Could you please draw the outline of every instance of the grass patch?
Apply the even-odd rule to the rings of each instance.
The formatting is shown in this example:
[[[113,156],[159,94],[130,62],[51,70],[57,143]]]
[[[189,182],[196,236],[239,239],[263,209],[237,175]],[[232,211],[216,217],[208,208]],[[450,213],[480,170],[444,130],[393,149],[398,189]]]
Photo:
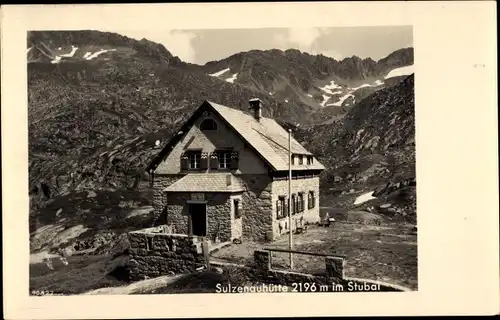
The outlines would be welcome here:
[[[128,285],[126,266],[128,260],[128,256],[119,256],[115,257],[105,256],[72,256],[68,258],[68,265],[64,265],[60,260],[56,258],[52,259],[53,270],[49,269],[44,263],[30,264],[30,292],[37,291],[48,291],[57,294],[61,294],[70,295],[83,293],[87,291],[105,287],[114,287]]]

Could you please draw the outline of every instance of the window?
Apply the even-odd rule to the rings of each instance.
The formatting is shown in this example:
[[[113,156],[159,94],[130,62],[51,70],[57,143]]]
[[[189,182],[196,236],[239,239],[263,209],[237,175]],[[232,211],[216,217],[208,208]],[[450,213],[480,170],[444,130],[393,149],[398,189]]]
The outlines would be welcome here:
[[[278,200],[277,201],[276,207],[277,213],[277,219],[279,219],[283,218],[287,216],[288,209],[287,200],[285,196],[280,196]]]
[[[291,155],[291,164],[294,165],[295,165],[295,156],[293,155]]]
[[[221,150],[213,152],[210,156],[210,167],[212,170],[225,169],[238,169],[238,152],[229,149],[227,150]]]
[[[200,125],[200,129],[203,131],[208,131],[217,130],[217,123],[212,119],[204,119]]]
[[[217,152],[218,164],[218,168],[221,169],[226,169],[230,168],[231,160],[231,151],[219,151]]]
[[[240,205],[240,201],[239,199],[235,199],[233,200],[234,210],[234,218],[237,219],[241,217]]]
[[[304,195],[301,191],[299,194],[298,192],[298,197],[297,204],[298,208],[297,212],[303,212],[304,210]]]
[[[189,152],[188,156],[189,160],[189,169],[200,169],[201,167],[201,150],[200,152],[192,151],[193,152]]]
[[[303,156],[301,155],[299,155],[299,165],[303,165]]]
[[[308,198],[308,209],[314,208],[315,206],[315,198],[314,191],[309,191]]]
[[[291,209],[292,209],[291,211],[292,215],[293,215],[298,212],[297,209],[298,209],[297,205],[297,201],[296,196],[295,194],[292,194],[292,201],[291,205],[292,205]]]
[[[313,157],[312,156],[308,156],[307,159],[307,165],[312,165],[313,163]]]
[[[208,153],[204,152],[200,150],[192,150],[184,152],[181,156],[181,170],[206,170],[208,167]]]

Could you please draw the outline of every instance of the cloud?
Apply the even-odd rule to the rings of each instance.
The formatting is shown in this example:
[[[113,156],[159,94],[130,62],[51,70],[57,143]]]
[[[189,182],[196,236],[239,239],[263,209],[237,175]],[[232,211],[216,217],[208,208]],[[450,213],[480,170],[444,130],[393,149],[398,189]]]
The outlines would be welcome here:
[[[162,38],[161,42],[173,55],[178,57],[185,62],[194,63],[196,58],[196,53],[192,44],[192,40],[197,37],[195,33],[179,30],[172,30],[162,35],[163,40]]]
[[[286,30],[286,34],[278,34],[274,37],[274,41],[276,41],[276,44],[284,48],[290,48],[292,47],[302,51],[310,52],[318,39],[322,34],[321,28],[291,28]]]
[[[192,44],[192,40],[196,38],[196,34],[192,32],[181,30],[164,30],[166,31],[158,30],[122,30],[120,31],[114,31],[120,34],[139,40],[145,38],[151,41],[163,44],[174,56],[178,56],[182,60],[186,62],[194,63],[196,57],[196,53]]]
[[[279,47],[283,49],[294,48],[303,52],[307,52],[314,55],[322,54],[329,57],[339,60],[345,57],[334,49],[330,49],[320,48],[319,39],[330,32],[330,28],[319,27],[317,28],[293,28],[287,29],[285,33],[279,33],[274,36],[274,40]]]

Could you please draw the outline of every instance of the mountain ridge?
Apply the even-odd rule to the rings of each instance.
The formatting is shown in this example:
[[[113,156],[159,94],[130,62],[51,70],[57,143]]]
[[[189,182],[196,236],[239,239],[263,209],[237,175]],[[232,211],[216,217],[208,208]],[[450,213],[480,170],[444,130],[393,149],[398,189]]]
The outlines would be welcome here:
[[[197,69],[229,82],[241,84],[252,89],[285,101],[299,101],[313,108],[319,109],[329,106],[337,107],[332,110],[333,114],[343,111],[341,107],[348,107],[384,86],[385,78],[392,70],[413,65],[413,47],[397,50],[385,57],[376,61],[370,58],[362,59],[356,56],[345,58],[339,61],[322,55],[311,55],[295,49],[281,50],[277,49],[265,50],[253,50],[237,53],[221,60],[208,62]],[[330,90],[337,89],[336,93]],[[321,113],[325,111],[316,110]]]

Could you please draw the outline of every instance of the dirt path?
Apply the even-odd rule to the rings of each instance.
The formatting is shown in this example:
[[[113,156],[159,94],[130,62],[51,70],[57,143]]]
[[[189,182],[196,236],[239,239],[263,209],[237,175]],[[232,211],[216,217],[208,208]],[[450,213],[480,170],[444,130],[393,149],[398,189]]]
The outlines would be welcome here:
[[[101,294],[118,295],[138,293],[142,291],[150,291],[156,288],[163,287],[174,281],[180,277],[179,275],[175,276],[163,276],[151,279],[144,280],[135,282],[129,285],[120,287],[113,287],[101,288],[84,293],[81,295],[103,295]]]

